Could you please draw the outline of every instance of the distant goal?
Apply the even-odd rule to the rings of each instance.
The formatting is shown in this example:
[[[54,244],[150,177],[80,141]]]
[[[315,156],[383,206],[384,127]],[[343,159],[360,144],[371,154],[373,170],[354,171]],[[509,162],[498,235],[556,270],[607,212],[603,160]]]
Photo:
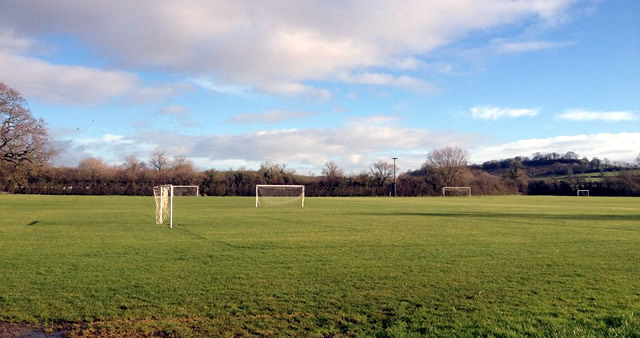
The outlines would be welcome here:
[[[583,190],[577,190],[577,196],[581,196],[588,197],[589,195],[589,190],[581,189]]]
[[[305,185],[256,185],[256,207],[278,206],[293,205],[299,205],[304,208],[305,192]]]
[[[471,188],[469,187],[443,187],[442,190],[442,195],[443,197],[454,196],[466,196],[471,197]]]
[[[173,205],[174,197],[179,196],[199,196],[199,186],[195,185],[161,185],[152,187],[156,206],[155,217],[156,224],[163,224],[165,220],[169,220],[169,227],[172,228],[173,222]]]

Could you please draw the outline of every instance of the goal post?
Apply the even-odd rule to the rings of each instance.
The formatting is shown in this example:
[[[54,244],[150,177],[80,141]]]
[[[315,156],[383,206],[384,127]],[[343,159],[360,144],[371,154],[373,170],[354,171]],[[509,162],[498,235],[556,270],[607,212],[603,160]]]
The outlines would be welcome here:
[[[451,196],[453,192],[455,196],[465,195],[469,197],[471,197],[471,187],[443,187],[442,190],[442,196],[446,198],[448,192],[450,196]]]
[[[153,192],[155,200],[156,206],[155,216],[156,224],[163,224],[164,221],[168,219],[170,228],[172,228],[173,222],[173,205],[174,197],[179,196],[199,196],[199,186],[195,185],[176,185],[166,184],[166,185],[153,186]]]
[[[589,190],[583,189],[578,189],[577,192],[577,196],[584,196],[588,197],[589,195]]]
[[[165,220],[169,219],[170,228],[172,228],[173,210],[173,185],[161,185],[159,186],[154,186],[153,191],[156,207],[155,214],[155,218],[156,224],[162,224]]]
[[[298,203],[297,200],[300,200],[301,207],[304,208],[305,192],[305,185],[274,185],[258,184],[256,187],[256,199],[255,201],[256,207],[272,205],[280,205]]]

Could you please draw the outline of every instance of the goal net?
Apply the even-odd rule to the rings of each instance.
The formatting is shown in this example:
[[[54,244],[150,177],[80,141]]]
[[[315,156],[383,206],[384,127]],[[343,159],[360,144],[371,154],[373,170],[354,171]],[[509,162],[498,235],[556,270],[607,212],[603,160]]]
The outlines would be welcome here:
[[[172,197],[173,197],[171,185],[162,185],[160,186],[154,186],[153,191],[156,207],[155,214],[155,218],[156,224],[161,224],[171,216],[172,208]],[[172,227],[172,216],[170,222],[170,227]]]
[[[305,189],[304,185],[256,185],[256,207],[279,206],[284,206],[288,205],[292,206],[297,205],[304,207],[304,203]]]
[[[587,196],[588,198],[589,194],[589,190],[577,190],[577,196]]]
[[[471,197],[471,188],[469,187],[443,187],[442,190],[442,195],[443,197],[452,196],[466,196]]]
[[[199,186],[197,185],[173,185],[173,196],[199,196]]]
[[[199,196],[199,187],[196,185],[161,185],[159,186],[154,186],[153,191],[156,207],[155,216],[156,224],[161,224],[169,218],[169,222],[170,228],[172,228],[173,222],[173,201],[175,196]]]

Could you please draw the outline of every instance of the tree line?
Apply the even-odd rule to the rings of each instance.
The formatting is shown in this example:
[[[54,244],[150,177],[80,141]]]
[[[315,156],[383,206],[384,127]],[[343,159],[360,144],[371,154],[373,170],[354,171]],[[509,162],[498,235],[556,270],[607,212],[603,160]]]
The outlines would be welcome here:
[[[463,157],[460,163],[451,166],[451,159],[446,159],[445,165],[439,162],[445,152],[467,153],[459,148],[443,148],[432,151],[420,169],[403,172],[393,181],[393,164],[383,161],[372,163],[367,172],[348,175],[334,162],[327,162],[320,176],[299,175],[285,165],[265,161],[258,170],[236,169],[198,171],[190,160],[179,156],[172,159],[160,152],[155,152],[147,162],[130,155],[122,165],[109,165],[96,158],[85,159],[76,167],[63,167],[41,166],[32,168],[26,175],[0,175],[0,190],[13,193],[92,195],[151,195],[153,186],[169,183],[179,185],[198,185],[202,196],[254,196],[256,184],[304,184],[307,196],[392,196],[395,192],[399,196],[439,196],[444,186],[470,186],[474,195],[530,194],[535,195],[575,195],[576,189],[589,189],[592,195],[640,196],[640,176],[624,172],[614,177],[605,177],[597,182],[577,177],[558,179],[554,178],[532,179],[528,177],[524,168],[515,162],[500,176],[493,175],[483,170],[468,166]]]
[[[0,190],[13,193],[104,195],[150,195],[153,186],[170,183],[177,185],[198,185],[202,195],[223,196],[254,196],[256,184],[304,184],[307,196],[388,196],[395,192],[400,196],[428,196],[439,195],[443,186],[471,186],[475,194],[510,194],[518,192],[518,187],[508,179],[493,176],[480,170],[468,168],[466,161],[466,151],[459,148],[444,148],[431,151],[429,159],[419,170],[404,172],[393,179],[393,165],[385,161],[377,161],[371,164],[368,170],[357,174],[345,175],[343,170],[334,162],[327,162],[320,176],[299,175],[284,164],[264,162],[258,170],[236,169],[198,171],[190,160],[179,156],[170,158],[161,152],[154,152],[147,162],[130,155],[123,164],[115,166],[107,164],[97,158],[88,158],[80,162],[77,167],[36,166],[25,172],[4,173],[0,178]],[[457,163],[450,163],[451,159],[444,159],[442,153],[453,153],[458,155]]]
[[[551,194],[572,195],[577,188],[594,190],[593,195],[640,195],[640,176],[627,173],[593,182],[574,177],[574,173],[611,170],[618,167],[606,160],[580,158],[572,151],[563,155],[555,153],[546,154],[536,153],[532,156],[486,162],[479,166],[469,166],[467,150],[456,147],[446,147],[429,151],[421,168],[400,173],[394,181],[394,164],[382,160],[372,163],[367,170],[357,174],[345,175],[344,170],[334,162],[325,163],[320,176],[299,175],[284,164],[264,162],[258,170],[198,170],[191,161],[182,156],[171,157],[160,151],[153,152],[146,162],[130,155],[122,165],[108,165],[98,158],[86,158],[75,167],[54,167],[49,164],[55,152],[43,121],[34,118],[26,107],[26,102],[18,92],[0,83],[0,192],[19,193],[103,195],[151,195],[153,186],[163,184],[198,185],[202,195],[229,196],[250,196],[255,194],[255,184],[304,184],[308,196],[389,196],[393,194],[400,196],[440,196],[442,187],[469,186],[475,195],[507,194]],[[545,173],[569,175],[561,179],[532,179],[541,173],[534,168],[546,165]],[[640,153],[636,164],[623,164],[629,166],[640,166]]]

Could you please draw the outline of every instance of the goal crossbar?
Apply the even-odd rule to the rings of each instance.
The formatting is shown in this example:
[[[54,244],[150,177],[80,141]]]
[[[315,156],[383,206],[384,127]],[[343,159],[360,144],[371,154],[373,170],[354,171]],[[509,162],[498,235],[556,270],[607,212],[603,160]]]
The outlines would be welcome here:
[[[449,191],[465,191],[467,196],[471,197],[471,187],[443,187],[442,190],[442,196],[445,197],[446,197],[446,192]]]
[[[303,185],[287,185],[259,184],[257,185],[256,186],[256,207],[259,207],[260,203],[259,201],[260,197],[260,188],[266,188],[283,189],[281,190],[293,188],[296,189],[300,189],[301,206],[304,208],[305,190],[305,186]]]

